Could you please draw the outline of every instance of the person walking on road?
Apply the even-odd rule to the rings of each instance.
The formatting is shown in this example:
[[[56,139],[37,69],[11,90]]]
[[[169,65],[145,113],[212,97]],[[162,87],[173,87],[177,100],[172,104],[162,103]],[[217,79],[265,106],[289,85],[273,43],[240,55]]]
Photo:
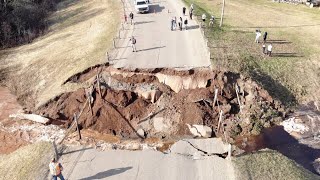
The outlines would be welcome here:
[[[182,9],[183,13],[184,17],[186,12],[186,7],[183,7]]]
[[[259,39],[261,35],[261,31],[260,30],[256,30],[256,35],[255,42],[258,43],[259,43]]]
[[[174,30],[178,29],[177,28],[177,19],[175,15],[174,20]]]
[[[273,46],[272,48],[272,44],[269,44],[267,48],[267,55],[270,56],[271,56]]]
[[[190,11],[193,11],[194,9],[194,5],[192,3],[190,6]]]
[[[266,42],[268,33],[266,31],[263,36],[263,40],[265,44]]]
[[[63,167],[62,166],[60,163],[56,162],[56,160],[54,157],[49,164],[49,166],[50,174],[52,175],[52,179],[55,180],[57,180],[59,178],[60,180],[64,180],[64,178],[62,174]]]
[[[186,18],[184,22],[185,27],[185,31],[186,29],[187,31],[188,21]]]
[[[182,31],[183,25],[183,20],[181,16],[180,19],[180,23],[179,21],[180,25],[179,28],[180,26],[180,31]]]
[[[193,12],[193,10],[190,10],[189,15],[191,20],[192,20]]]
[[[137,42],[135,38],[134,37],[133,35],[132,38],[130,40],[131,42],[132,52],[137,52],[136,47],[136,42]]]
[[[131,26],[134,22],[133,23],[134,20],[134,14],[131,12],[129,15],[131,22]]]
[[[205,26],[206,16],[205,12],[202,16],[202,20],[203,28]]]
[[[127,15],[125,13],[124,16],[125,23],[127,23]]]

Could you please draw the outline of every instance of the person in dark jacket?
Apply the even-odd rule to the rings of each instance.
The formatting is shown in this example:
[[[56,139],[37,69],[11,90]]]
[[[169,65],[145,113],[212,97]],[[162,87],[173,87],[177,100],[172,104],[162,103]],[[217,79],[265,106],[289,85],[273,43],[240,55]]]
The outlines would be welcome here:
[[[266,31],[263,36],[263,40],[265,44],[266,42],[268,33]]]
[[[185,28],[185,30],[187,30],[188,20],[186,18],[184,22]]]
[[[186,11],[186,7],[183,7],[182,12],[183,10],[183,15],[185,16]]]

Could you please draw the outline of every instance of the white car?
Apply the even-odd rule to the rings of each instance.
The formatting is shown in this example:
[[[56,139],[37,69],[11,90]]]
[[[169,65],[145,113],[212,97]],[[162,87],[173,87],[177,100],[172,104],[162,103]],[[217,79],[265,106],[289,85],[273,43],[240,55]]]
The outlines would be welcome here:
[[[148,2],[150,1],[146,0],[135,0],[135,8],[138,13],[145,13],[149,12],[149,4]]]

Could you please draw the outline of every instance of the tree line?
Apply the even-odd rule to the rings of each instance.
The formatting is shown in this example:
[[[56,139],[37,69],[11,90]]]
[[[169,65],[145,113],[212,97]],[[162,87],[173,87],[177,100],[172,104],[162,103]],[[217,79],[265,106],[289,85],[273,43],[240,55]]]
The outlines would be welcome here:
[[[47,18],[50,13],[55,10],[57,3],[62,0],[0,0],[0,49],[3,48],[12,47],[20,44],[29,43],[35,38],[44,33],[47,27]]]

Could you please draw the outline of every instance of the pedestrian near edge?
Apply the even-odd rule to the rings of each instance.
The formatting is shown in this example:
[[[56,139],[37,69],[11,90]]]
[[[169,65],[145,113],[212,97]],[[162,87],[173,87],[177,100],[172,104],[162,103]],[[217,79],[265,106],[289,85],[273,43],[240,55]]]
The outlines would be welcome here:
[[[262,50],[263,54],[266,54],[266,50],[265,52],[266,48],[265,42],[262,46]]]
[[[268,33],[266,31],[263,36],[263,40],[265,44],[266,42]]]
[[[186,31],[187,29],[188,22],[187,17],[184,22],[185,28]]]
[[[270,56],[271,56],[273,46],[272,48],[272,44],[269,44],[267,48],[267,55]]]
[[[179,21],[180,25],[179,28],[180,26],[180,31],[182,31],[183,25],[183,20],[181,16],[180,19],[180,23]]]
[[[190,18],[192,21],[193,12],[192,8],[189,13]]]
[[[183,7],[182,9],[183,13],[184,17],[186,12],[186,7]]]
[[[212,15],[210,19],[209,26],[212,27],[213,27],[214,21],[215,19],[216,18]]]
[[[259,39],[261,35],[261,31],[260,30],[256,30],[256,35],[255,42],[258,43],[259,43]]]
[[[173,31],[174,25],[174,18],[172,18],[170,23],[171,27],[171,31]]]
[[[59,178],[60,180],[64,180],[64,178],[62,174],[63,167],[62,166],[60,163],[56,162],[56,159],[54,158],[53,157],[50,163],[49,164],[49,168],[51,176],[52,174],[52,179],[55,180],[57,180]]]
[[[128,41],[131,41],[132,52],[137,52],[136,47],[136,42],[137,42],[135,38],[134,37],[133,35],[132,38]]]
[[[203,23],[202,21],[203,25],[204,26],[205,26],[206,16],[205,12],[202,16],[202,19]]]
[[[134,20],[134,14],[131,12],[129,15],[131,22],[131,26],[134,22],[133,23]]]

